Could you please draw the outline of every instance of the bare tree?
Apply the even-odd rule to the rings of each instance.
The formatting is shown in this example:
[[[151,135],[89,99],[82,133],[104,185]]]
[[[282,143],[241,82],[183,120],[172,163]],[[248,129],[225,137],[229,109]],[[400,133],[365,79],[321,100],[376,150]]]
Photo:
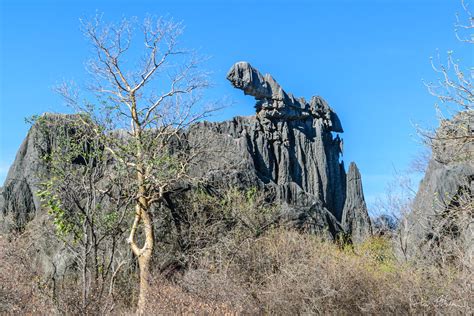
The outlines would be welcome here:
[[[135,200],[134,218],[128,239],[131,250],[137,258],[140,272],[140,291],[138,300],[137,313],[141,314],[145,313],[147,295],[149,288],[150,262],[155,244],[152,210],[154,206],[162,202],[165,194],[179,183],[189,178],[188,171],[191,163],[197,154],[192,149],[178,150],[171,143],[181,143],[182,130],[206,116],[214,109],[201,107],[201,91],[208,86],[207,76],[197,68],[201,61],[193,52],[179,48],[178,39],[184,30],[181,24],[163,19],[147,18],[139,25],[135,19],[123,19],[119,24],[105,24],[98,15],[92,20],[82,22],[84,33],[92,45],[95,56],[87,65],[93,80],[89,87],[96,95],[99,102],[97,107],[79,102],[77,95],[69,85],[61,85],[58,90],[68,102],[82,112],[88,113],[93,119],[96,133],[101,136],[104,147],[114,158],[117,162],[133,172],[133,177],[127,181],[133,181],[133,196]],[[137,234],[141,229],[145,239],[142,245],[137,244]],[[134,53],[139,50],[142,54],[142,58],[133,60]],[[141,48],[134,40],[141,36]]]
[[[431,58],[431,64],[433,69],[439,76],[436,82],[425,83],[429,93],[436,97],[443,106],[436,104],[440,121],[440,127],[436,133],[420,130],[421,136],[433,152],[433,158],[441,162],[445,162],[462,159],[471,159],[474,152],[473,144],[474,138],[474,125],[472,112],[474,103],[474,92],[473,87],[474,69],[469,66],[463,67],[458,59],[455,58],[453,52],[449,50],[445,62],[442,62],[438,53],[437,58]],[[456,14],[455,33],[458,40],[469,46],[474,44],[474,35],[472,31],[474,28],[474,19],[467,3],[462,0],[463,16]]]
[[[420,136],[431,152],[430,171],[437,168],[466,166],[467,171],[471,165],[474,157],[474,93],[473,88],[474,70],[471,65],[462,65],[461,61],[455,57],[453,52],[449,51],[444,62],[439,55],[431,60],[432,68],[439,77],[436,82],[425,83],[429,93],[436,97],[439,101],[436,105],[439,121],[439,126],[436,131],[428,131],[419,129]],[[456,192],[451,193],[445,192],[439,193],[435,190],[432,195],[429,187],[422,187],[418,193],[417,198],[410,215],[410,227],[406,221],[402,228],[413,236],[418,231],[424,231],[423,244],[412,247],[415,252],[437,264],[452,263],[456,261],[462,262],[465,256],[463,252],[468,254],[472,242],[463,240],[468,236],[472,236],[472,204],[473,193],[468,181],[455,187]],[[471,49],[474,42],[474,19],[467,3],[462,0],[463,14],[456,14],[455,31],[456,38]],[[445,181],[449,187],[450,179],[440,179],[436,181]],[[416,165],[426,168],[426,164],[417,162]],[[462,175],[468,180],[470,176],[466,173]],[[440,188],[444,190],[443,183],[439,183]],[[433,184],[426,184],[433,189]],[[426,191],[431,193],[425,196]]]
[[[383,235],[390,235],[394,244],[394,248],[401,256],[404,260],[408,260],[408,234],[413,225],[408,223],[407,217],[412,210],[412,207],[416,194],[413,181],[414,170],[410,170],[405,172],[399,172],[395,170],[394,178],[388,184],[385,191],[384,196],[378,198],[375,202],[373,207],[376,211],[376,216],[374,220],[376,234]]]

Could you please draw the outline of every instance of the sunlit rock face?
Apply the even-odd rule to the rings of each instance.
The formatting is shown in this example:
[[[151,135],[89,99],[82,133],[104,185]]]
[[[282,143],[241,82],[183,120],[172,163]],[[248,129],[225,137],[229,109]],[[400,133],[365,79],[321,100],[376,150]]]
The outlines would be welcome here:
[[[188,132],[190,141],[202,142],[203,138],[210,141],[210,147],[218,149],[215,155],[207,159],[209,166],[203,170],[210,170],[213,164],[219,174],[217,178],[229,183],[252,185],[257,185],[272,193],[279,202],[286,205],[284,214],[294,225],[308,228],[312,231],[320,231],[325,228],[333,235],[346,230],[341,226],[341,222],[347,222],[351,232],[357,232],[359,241],[371,233],[371,226],[363,196],[360,175],[354,163],[353,169],[357,171],[356,179],[347,186],[344,165],[340,158],[342,153],[342,140],[338,134],[343,132],[340,120],[324,99],[318,96],[312,97],[310,102],[306,102],[304,98],[296,98],[291,94],[286,92],[269,74],[263,75],[247,62],[238,62],[232,66],[227,75],[227,79],[237,88],[256,99],[256,115],[249,117],[237,117],[230,121],[219,123],[202,123],[195,126]],[[346,187],[350,197],[345,213],[343,210],[346,203]],[[232,172],[224,172],[229,165],[233,165]],[[225,158],[221,159],[224,152]]]
[[[346,194],[346,198],[342,216],[342,225],[347,234],[351,236],[354,242],[362,242],[368,237],[372,235],[372,228],[370,219],[367,212],[367,208],[363,193],[361,175],[355,163],[351,163],[347,175]]]
[[[269,75],[262,75],[248,63],[241,62],[235,64],[228,73],[227,78],[237,88],[241,89],[247,94],[254,96],[256,100],[256,116],[249,119],[248,123],[242,126],[246,135],[246,147],[249,148],[253,164],[259,178],[265,183],[271,183],[278,186],[278,191],[283,200],[291,204],[299,204],[300,199],[298,190],[317,198],[340,220],[345,196],[345,175],[343,164],[339,162],[341,151],[341,141],[338,135],[334,138],[331,132],[343,132],[338,117],[321,97],[313,97],[309,104],[302,98],[297,99],[293,95],[286,93],[276,81]]]
[[[444,245],[463,253],[467,264],[473,265],[474,249],[474,207],[473,203],[474,191],[474,111],[462,111],[449,120],[442,121],[432,142],[433,153],[413,204],[413,210],[404,226],[408,239],[408,254],[415,254],[420,249],[425,247],[434,248]]]
[[[67,128],[69,122],[77,120],[77,115],[53,114],[49,113],[43,115],[52,124],[48,124],[53,128],[47,130],[39,128],[36,124],[32,126],[17,152],[14,162],[10,168],[3,186],[0,191],[0,231],[20,230],[31,220],[37,215],[41,207],[41,203],[40,198],[36,194],[39,188],[39,184],[44,181],[43,176],[48,173],[44,157],[51,152],[53,147],[57,146],[56,141],[58,129]]]
[[[281,220],[292,226],[311,232],[324,234],[332,238],[343,232],[357,234],[356,240],[361,240],[371,233],[370,222],[364,200],[359,172],[354,163],[348,179],[341,158],[343,141],[338,134],[344,131],[337,115],[321,97],[315,96],[308,102],[287,92],[269,74],[263,75],[245,61],[233,65],[226,76],[233,86],[256,99],[256,115],[247,117],[238,117],[222,122],[201,122],[182,132],[187,148],[198,148],[202,151],[190,170],[191,177],[203,179],[207,186],[216,188],[227,187],[246,189],[254,187],[264,191],[269,200],[281,205]],[[3,194],[5,200],[1,206],[4,218],[8,213],[21,220],[21,226],[39,211],[39,203],[34,193],[39,180],[34,170],[44,168],[41,156],[48,146],[54,146],[54,133],[42,135],[33,126],[21,148],[5,182]],[[46,144],[33,147],[33,143]],[[59,119],[52,115],[51,119]]]

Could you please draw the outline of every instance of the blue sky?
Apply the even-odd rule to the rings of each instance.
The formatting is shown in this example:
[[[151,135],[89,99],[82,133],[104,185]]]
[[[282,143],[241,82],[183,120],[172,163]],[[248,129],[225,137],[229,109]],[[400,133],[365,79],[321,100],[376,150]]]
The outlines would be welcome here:
[[[350,161],[356,161],[362,173],[365,194],[369,203],[383,193],[395,170],[403,170],[420,149],[413,124],[418,123],[428,127],[436,124],[434,105],[436,100],[428,94],[422,82],[437,79],[428,60],[439,49],[441,56],[452,49],[465,65],[472,65],[473,53],[457,41],[453,31],[456,12],[461,12],[460,0],[413,0],[253,1],[146,1],[142,0],[128,1],[47,1],[1,0],[0,7],[0,185],[4,180],[8,169],[29,127],[24,121],[25,117],[46,112],[66,112],[62,101],[52,90],[53,86],[64,79],[83,81],[85,77],[84,63],[90,55],[90,48],[79,30],[79,18],[93,16],[97,10],[104,13],[104,19],[116,21],[123,16],[167,15],[186,24],[186,30],[181,40],[184,46],[197,49],[200,53],[211,57],[204,67],[212,73],[213,86],[208,92],[208,98],[227,97],[234,101],[233,105],[215,116],[212,120],[224,120],[236,115],[253,115],[254,100],[231,87],[225,78],[226,72],[235,61],[247,60],[263,73],[270,72],[286,91],[308,99],[313,95],[323,96],[340,116],[344,129],[344,159],[347,167]]]

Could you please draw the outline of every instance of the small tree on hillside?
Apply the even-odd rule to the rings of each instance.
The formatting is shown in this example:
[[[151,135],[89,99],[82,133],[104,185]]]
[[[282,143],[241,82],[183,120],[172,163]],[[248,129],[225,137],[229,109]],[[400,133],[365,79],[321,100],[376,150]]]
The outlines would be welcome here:
[[[96,57],[88,63],[88,69],[94,79],[90,87],[97,97],[100,105],[96,108],[89,106],[81,106],[76,94],[69,85],[62,85],[58,89],[68,102],[82,112],[88,113],[93,119],[92,126],[100,137],[104,147],[117,162],[132,172],[132,178],[123,180],[132,182],[135,202],[133,223],[131,227],[128,242],[132,251],[137,258],[140,272],[140,289],[137,310],[139,314],[145,313],[147,294],[149,290],[150,262],[155,244],[152,210],[163,198],[166,193],[179,183],[188,178],[188,171],[191,163],[198,153],[187,147],[185,151],[179,149],[183,129],[206,116],[212,110],[200,108],[200,96],[199,91],[208,86],[205,74],[199,71],[197,67],[200,62],[192,52],[180,49],[178,45],[178,39],[184,29],[180,24],[162,19],[146,18],[141,26],[134,20],[123,19],[119,24],[104,24],[98,15],[94,20],[82,22],[85,35],[92,45]],[[137,233],[141,230],[145,239],[141,245],[137,242]],[[132,40],[141,34],[142,46]],[[141,59],[131,60],[136,52],[142,53]],[[179,146],[170,146],[172,142]],[[120,130],[113,134],[112,130]]]

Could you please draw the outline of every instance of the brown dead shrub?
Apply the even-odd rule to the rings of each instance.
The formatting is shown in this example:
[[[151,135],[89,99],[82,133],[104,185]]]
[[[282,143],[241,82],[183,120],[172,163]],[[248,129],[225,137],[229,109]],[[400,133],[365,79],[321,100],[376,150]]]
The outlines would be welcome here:
[[[324,313],[346,314],[350,313],[391,314],[422,313],[468,313],[473,306],[472,293],[466,283],[468,275],[456,273],[456,271],[440,271],[434,267],[412,265],[399,263],[394,256],[389,242],[381,238],[374,238],[361,245],[342,249],[317,237],[280,229],[271,231],[259,238],[246,240],[224,256],[221,248],[220,256],[216,256],[216,250],[203,258],[198,269],[189,270],[182,279],[182,286],[201,297],[229,303],[233,306],[249,313],[291,314]],[[222,247],[228,249],[228,244]]]
[[[189,221],[188,248],[180,250],[186,268],[173,273],[167,279],[156,264],[147,310],[152,314],[204,314],[208,315],[239,314],[390,314],[469,314],[474,307],[471,270],[454,265],[438,265],[422,260],[412,261],[400,260],[394,253],[396,245],[386,236],[372,238],[361,244],[353,245],[335,244],[315,236],[268,225],[272,216],[266,215],[259,219],[247,197],[235,200],[232,195],[223,202],[203,197],[209,209],[206,217],[197,219],[188,216]],[[19,238],[10,244],[4,236],[0,242],[0,313],[93,315],[100,314],[126,315],[135,313],[137,290],[137,272],[132,262],[118,274],[111,295],[99,295],[92,286],[85,307],[81,303],[80,281],[73,272],[54,282],[47,278],[35,264],[30,247]],[[199,210],[199,204],[190,210]]]
[[[30,258],[24,248],[20,247],[13,247],[5,236],[0,236],[0,314],[51,314],[53,310],[52,302],[50,298],[42,294],[42,288],[44,285],[41,281],[41,274],[39,270],[31,266]]]

